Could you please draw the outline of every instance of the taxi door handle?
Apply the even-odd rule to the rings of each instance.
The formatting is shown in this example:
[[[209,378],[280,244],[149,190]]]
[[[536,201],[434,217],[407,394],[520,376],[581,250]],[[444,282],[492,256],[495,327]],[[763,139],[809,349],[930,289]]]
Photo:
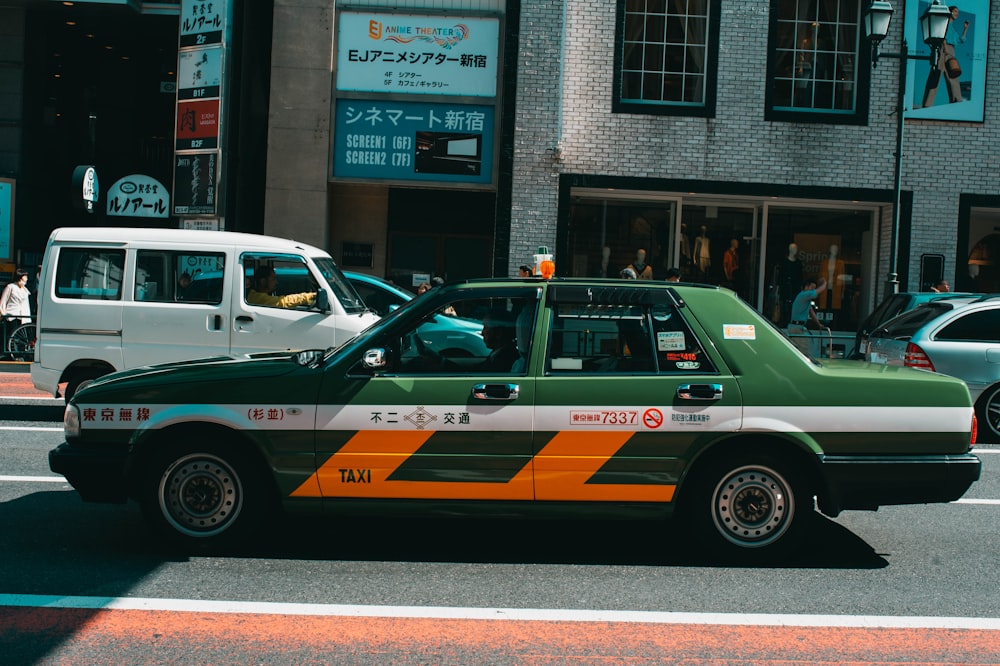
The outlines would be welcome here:
[[[717,400],[722,398],[723,392],[723,386],[720,384],[682,384],[678,386],[676,394],[679,399],[686,400]]]
[[[477,400],[496,401],[513,401],[517,399],[519,395],[519,385],[510,383],[475,384],[472,389],[472,397]]]

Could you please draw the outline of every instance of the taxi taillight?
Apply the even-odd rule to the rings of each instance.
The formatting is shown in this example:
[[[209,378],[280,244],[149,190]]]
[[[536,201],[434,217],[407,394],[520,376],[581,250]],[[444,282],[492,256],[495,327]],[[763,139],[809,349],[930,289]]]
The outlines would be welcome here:
[[[908,343],[904,353],[904,357],[903,362],[906,367],[910,367],[934,371],[934,367],[932,362],[923,350],[917,345],[912,343]]]
[[[977,440],[978,428],[978,424],[977,419],[975,414],[973,414],[972,421],[972,429],[971,434],[970,449],[976,444]]]

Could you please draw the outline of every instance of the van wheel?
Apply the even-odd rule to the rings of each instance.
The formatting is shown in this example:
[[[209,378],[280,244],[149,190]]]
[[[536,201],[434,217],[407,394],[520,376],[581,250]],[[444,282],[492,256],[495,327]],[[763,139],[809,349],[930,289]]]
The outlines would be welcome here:
[[[65,399],[67,402],[80,390],[84,388],[104,374],[96,371],[92,371],[75,375],[67,382],[65,393]]]
[[[796,468],[767,454],[748,452],[706,462],[706,468],[694,470],[693,487],[684,507],[685,515],[692,529],[701,536],[714,553],[719,551],[748,558],[792,550],[796,545],[812,512],[810,498]]]
[[[995,385],[983,392],[976,406],[976,414],[978,430],[977,439],[983,443],[1000,443],[1000,385]]]
[[[226,446],[195,445],[173,447],[153,458],[143,479],[139,495],[143,514],[153,529],[175,542],[190,546],[209,547],[235,544],[245,539],[250,530],[267,511],[267,484],[249,460]]]

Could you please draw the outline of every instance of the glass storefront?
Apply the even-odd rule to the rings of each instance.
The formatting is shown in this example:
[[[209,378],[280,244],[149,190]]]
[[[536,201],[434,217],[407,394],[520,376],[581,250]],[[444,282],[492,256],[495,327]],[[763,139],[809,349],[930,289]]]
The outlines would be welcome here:
[[[618,278],[625,267],[632,267],[640,278],[662,280],[671,266],[681,269],[683,280],[728,286],[781,327],[787,325],[792,301],[800,291],[804,278],[826,277],[830,289],[815,302],[819,317],[835,330],[853,331],[872,305],[874,265],[873,229],[874,207],[846,206],[831,201],[788,204],[760,201],[737,202],[665,195],[660,199],[605,198],[591,190],[585,195],[573,195],[568,224],[568,275]]]

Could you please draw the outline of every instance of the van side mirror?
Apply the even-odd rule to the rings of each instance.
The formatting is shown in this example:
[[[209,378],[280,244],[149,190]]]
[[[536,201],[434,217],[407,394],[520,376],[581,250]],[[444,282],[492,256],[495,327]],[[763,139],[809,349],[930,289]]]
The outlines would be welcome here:
[[[329,294],[327,290],[321,288],[317,292],[315,303],[315,307],[324,314],[331,312]]]

